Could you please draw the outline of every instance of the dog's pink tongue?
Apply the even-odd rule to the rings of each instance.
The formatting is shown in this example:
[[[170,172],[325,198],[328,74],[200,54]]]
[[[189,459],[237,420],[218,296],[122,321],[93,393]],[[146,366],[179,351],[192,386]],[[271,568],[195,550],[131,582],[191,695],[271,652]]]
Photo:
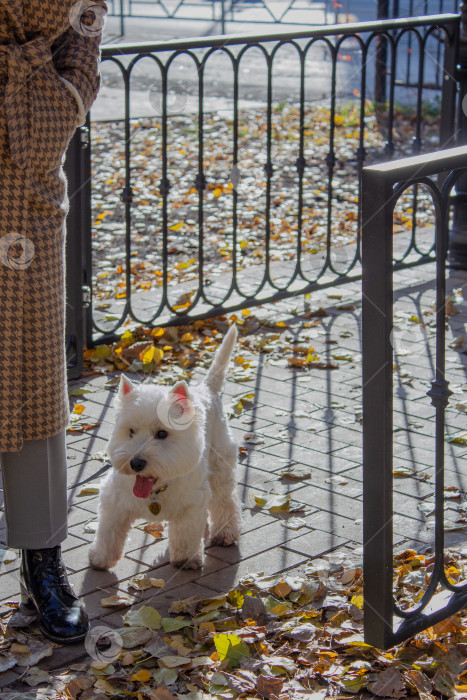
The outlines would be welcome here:
[[[134,495],[141,498],[147,498],[151,492],[155,480],[153,476],[145,477],[138,475],[137,474],[133,490]]]

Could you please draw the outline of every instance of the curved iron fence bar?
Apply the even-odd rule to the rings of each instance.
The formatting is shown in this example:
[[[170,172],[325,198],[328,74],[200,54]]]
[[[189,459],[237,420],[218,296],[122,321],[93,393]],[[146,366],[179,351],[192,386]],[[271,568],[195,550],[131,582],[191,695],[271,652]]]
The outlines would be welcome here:
[[[329,241],[329,249],[327,246],[327,254],[325,266],[326,270],[330,270],[335,274],[339,276],[348,274],[361,259],[359,247],[360,241],[360,233],[358,225],[357,227],[357,243],[354,257],[345,271],[338,271],[335,267],[331,259],[331,253],[330,246],[331,242],[330,231],[330,223],[328,223]],[[350,39],[356,40],[362,52],[362,60],[366,55],[367,47],[361,36],[357,34],[345,35],[339,37],[334,47],[335,51],[335,56],[333,56],[333,66],[336,67],[336,62],[338,54],[344,42]],[[363,141],[364,127],[364,88],[363,86],[360,97],[360,106],[361,110],[359,132],[360,144],[363,145]],[[362,146],[362,150],[356,154],[357,158],[357,166],[360,172],[363,162],[364,154],[364,150]],[[361,85],[366,87],[364,81],[366,77],[366,65],[362,62],[362,70]],[[335,151],[334,153],[331,148],[329,156],[333,169],[336,162]],[[330,120],[334,136],[335,124],[335,114]],[[360,221],[360,201],[359,199],[358,206],[357,222]],[[331,206],[328,205],[329,221],[332,215]],[[335,76],[334,74],[334,88],[335,86]]]
[[[297,260],[294,270],[284,286],[277,285],[271,277],[270,270],[270,190],[273,173],[273,167],[271,159],[272,115],[272,70],[274,60],[279,50],[288,45],[293,46],[297,51],[300,63],[300,90],[301,98],[304,96],[304,64],[306,53],[292,38],[280,42],[273,47],[269,55],[268,86],[268,101],[267,160],[265,168],[267,177],[266,210],[267,221],[266,240],[266,274],[268,284],[277,291],[285,291],[297,278],[300,274],[301,246],[301,221],[302,207],[298,205],[298,215],[300,219],[300,223],[297,229]],[[302,201],[302,181],[305,164],[303,156],[304,103],[305,99],[300,99],[300,132],[299,155],[295,164],[299,175],[299,202]]]
[[[272,62],[270,54],[265,47],[258,43],[250,43],[239,51],[236,58],[237,64],[237,77],[241,61],[251,48],[259,49],[263,53],[267,69],[267,138],[267,148],[270,147],[271,121],[272,69]],[[266,229],[266,262],[263,275],[255,291],[255,295],[259,294],[269,282],[269,276],[268,263],[269,259],[268,250],[269,250],[268,233]],[[246,299],[250,297],[249,293],[246,295],[241,290],[237,279],[236,268],[233,269],[234,288],[235,292]],[[235,213],[235,219],[237,224],[238,210],[238,197],[234,187],[233,202],[233,206]],[[237,258],[237,248],[236,244],[238,229],[237,225],[233,228],[233,233],[235,256],[235,261]],[[267,179],[267,183],[269,182],[268,169],[268,164],[270,160],[270,151],[267,149],[266,162],[264,168]],[[237,131],[236,144],[236,155],[238,159],[238,112],[236,126]],[[235,160],[234,165],[238,165],[238,160]]]
[[[439,521],[438,505],[439,493],[438,481],[439,475],[437,468],[436,475],[437,486],[436,491],[436,530],[435,563],[430,581],[418,605],[414,606],[407,610],[402,610],[393,598],[393,611],[399,618],[409,619],[421,612],[430,601],[438,585],[442,580],[442,574],[444,562],[443,539],[444,535],[443,520]],[[392,202],[393,211],[397,201],[408,188],[413,185],[422,184],[430,191],[435,209],[437,229],[443,230],[442,222],[444,218],[445,200],[437,185],[428,177],[413,177],[408,184],[403,182],[395,186]],[[438,265],[439,256],[443,254],[440,250],[439,243],[441,236],[437,236],[436,240]],[[444,483],[441,492],[441,514],[443,513],[444,503]],[[404,256],[408,255],[413,246],[413,231],[408,251]],[[439,279],[439,275],[437,275],[437,286]],[[437,340],[439,331],[438,327],[437,332]],[[444,318],[443,320],[443,331],[444,329]],[[444,375],[444,364],[443,366],[443,377]]]
[[[397,202],[405,191],[409,190],[413,186],[417,187],[418,184],[422,184],[426,186],[434,196],[438,197],[438,192],[434,192],[433,187],[433,182],[428,178],[418,178],[408,183],[402,183],[398,186],[396,186],[394,193],[394,203],[393,213]],[[412,231],[410,241],[406,250],[400,258],[394,258],[395,263],[400,263],[404,261],[415,248],[414,242],[415,236],[415,230],[412,225]],[[435,242],[425,254],[417,250],[420,256],[424,255],[427,256],[435,249]]]
[[[236,88],[238,89],[237,80],[238,82],[238,67],[237,58],[225,46],[213,48],[204,54],[201,61],[201,67],[203,72],[209,58],[218,51],[224,53],[230,58],[232,65],[234,80],[234,93]],[[236,270],[236,256],[235,229],[234,227],[233,244],[233,248],[232,281],[230,286],[220,303],[224,304],[232,294],[235,288]],[[199,271],[199,282],[202,298],[205,303],[212,305],[213,303],[207,296],[205,289],[204,273],[200,264]],[[237,107],[237,97],[234,96],[234,111]],[[204,239],[200,232],[199,241],[202,246]],[[198,174],[201,179],[200,166],[199,168]],[[202,203],[202,199],[200,196],[200,206]],[[201,89],[198,93],[201,94]]]
[[[114,333],[124,322],[129,310],[129,302],[127,299],[123,313],[118,322],[116,326],[109,330],[107,329],[100,328],[97,322],[93,318],[93,325],[95,329],[99,332],[104,333]],[[127,83],[128,79],[126,69],[123,65],[117,58],[112,56],[106,59],[118,66],[121,72],[125,87],[125,95],[129,92]]]

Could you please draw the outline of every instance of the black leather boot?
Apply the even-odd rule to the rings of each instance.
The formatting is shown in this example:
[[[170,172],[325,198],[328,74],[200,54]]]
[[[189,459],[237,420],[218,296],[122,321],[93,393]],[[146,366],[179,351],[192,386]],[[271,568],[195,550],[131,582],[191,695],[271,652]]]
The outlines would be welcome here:
[[[69,583],[64,564],[61,558],[61,549],[59,545],[55,547],[35,550],[26,549],[21,551],[20,580],[22,603],[30,609],[34,608],[38,612],[40,630],[46,637],[55,642],[63,644],[76,642],[84,639],[89,629],[89,624],[87,615]]]

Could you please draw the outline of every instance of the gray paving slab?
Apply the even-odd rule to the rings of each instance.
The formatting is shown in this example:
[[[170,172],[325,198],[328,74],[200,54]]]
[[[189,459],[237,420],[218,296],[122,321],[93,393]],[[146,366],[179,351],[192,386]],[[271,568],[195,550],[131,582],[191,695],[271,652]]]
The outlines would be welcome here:
[[[214,573],[203,576],[196,580],[202,585],[209,587],[216,591],[225,592],[236,586],[242,578],[259,573],[279,573],[295,567],[306,562],[309,558],[305,555],[278,547],[268,551],[241,561],[237,564],[228,565],[224,568]]]

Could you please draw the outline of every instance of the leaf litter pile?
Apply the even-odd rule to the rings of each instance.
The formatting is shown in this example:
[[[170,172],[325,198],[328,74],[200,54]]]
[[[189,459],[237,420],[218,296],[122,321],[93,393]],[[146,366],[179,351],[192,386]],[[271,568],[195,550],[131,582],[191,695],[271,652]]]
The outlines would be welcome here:
[[[86,648],[89,654],[83,662],[49,672],[38,664],[49,656],[57,645],[40,637],[34,624],[11,602],[12,610],[1,616],[2,632],[0,666],[3,670],[15,667],[23,673],[14,686],[3,690],[1,697],[7,699],[47,698],[84,700],[133,697],[139,700],[175,700],[180,697],[195,700],[250,698],[273,700],[308,697],[318,700],[328,698],[381,697],[394,698],[413,697],[422,699],[467,697],[467,617],[460,613],[421,632],[405,643],[384,652],[364,643],[362,570],[354,555],[331,554],[292,571],[274,576],[255,575],[245,578],[228,593],[201,600],[195,597],[173,601],[167,611],[158,611],[157,595],[125,613],[122,627],[114,630],[100,623]],[[433,558],[408,549],[394,559],[394,586],[397,594],[413,604],[420,596],[419,584],[432,570]],[[467,562],[448,550],[444,564],[454,580],[464,576]],[[164,586],[163,580],[150,580],[140,575],[135,587],[142,589]],[[101,603],[107,607],[129,605],[128,601],[103,599]],[[25,690],[26,684],[35,690]]]

